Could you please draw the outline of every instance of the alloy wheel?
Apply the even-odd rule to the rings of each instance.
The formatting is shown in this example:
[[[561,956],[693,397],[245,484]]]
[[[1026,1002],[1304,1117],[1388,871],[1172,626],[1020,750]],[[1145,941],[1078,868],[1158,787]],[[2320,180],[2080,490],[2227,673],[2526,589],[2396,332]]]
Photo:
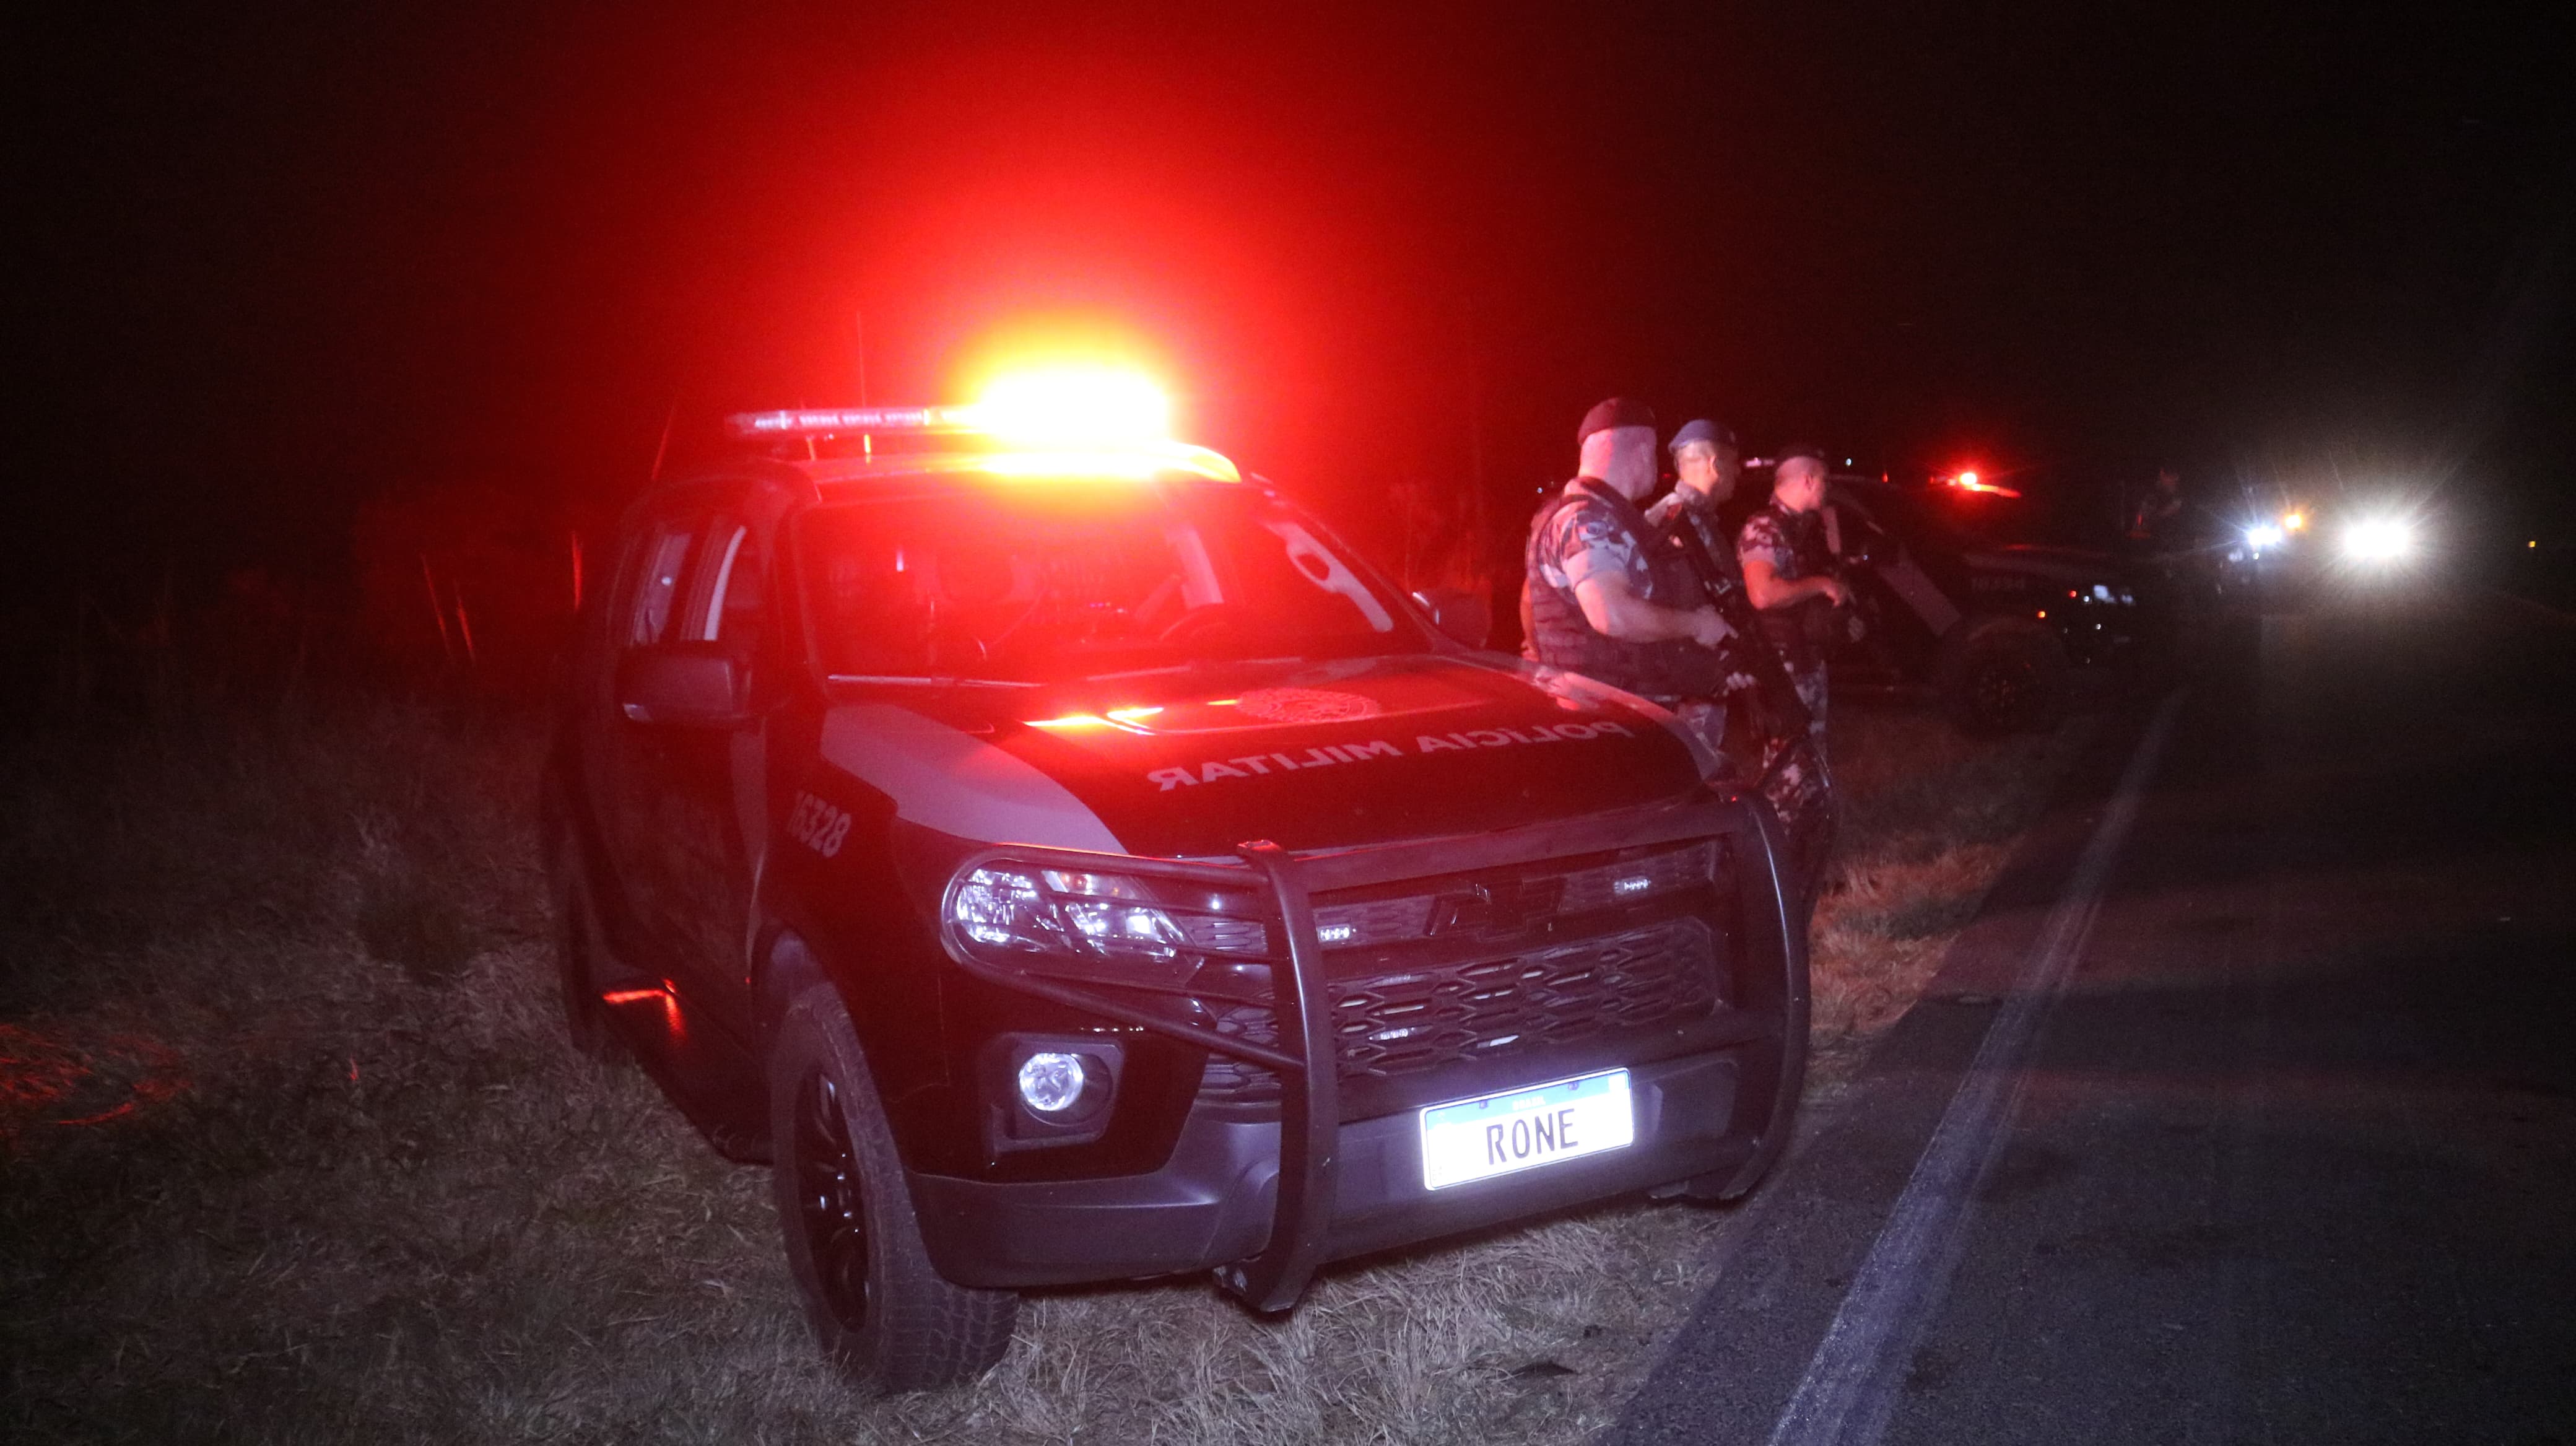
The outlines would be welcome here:
[[[866,1321],[870,1291],[869,1244],[861,1171],[836,1083],[827,1072],[817,1070],[801,1090],[795,1130],[795,1164],[800,1220],[824,1296],[835,1316],[849,1329],[859,1330]]]

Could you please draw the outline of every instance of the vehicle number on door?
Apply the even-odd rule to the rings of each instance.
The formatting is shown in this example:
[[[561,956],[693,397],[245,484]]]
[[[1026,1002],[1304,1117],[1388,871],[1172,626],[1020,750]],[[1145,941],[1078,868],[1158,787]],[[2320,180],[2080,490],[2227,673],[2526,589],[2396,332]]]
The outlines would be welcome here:
[[[809,793],[800,793],[787,824],[789,835],[826,858],[835,857],[842,846],[851,825],[851,815]]]
[[[1614,1070],[1427,1108],[1419,1114],[1425,1187],[1437,1189],[1626,1147],[1634,1142],[1634,1117],[1628,1071]]]

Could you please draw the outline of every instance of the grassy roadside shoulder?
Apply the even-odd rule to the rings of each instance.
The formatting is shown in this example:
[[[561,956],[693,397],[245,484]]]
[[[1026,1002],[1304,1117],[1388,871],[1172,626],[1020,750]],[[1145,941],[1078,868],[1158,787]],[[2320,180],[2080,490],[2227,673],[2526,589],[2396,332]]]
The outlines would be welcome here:
[[[213,725],[129,745],[57,740],[7,761],[0,807],[0,1433],[62,1440],[1057,1441],[1571,1440],[1602,1424],[1699,1287],[1698,1264],[1729,1215],[1691,1207],[1627,1204],[1336,1270],[1284,1321],[1255,1320],[1197,1281],[1049,1294],[1032,1300],[1006,1363],[976,1387],[891,1401],[854,1399],[814,1361],[780,1258],[763,1175],[718,1162],[637,1073],[589,1067],[560,1042],[528,816],[536,740],[527,726],[376,704],[294,724]],[[1972,743],[1916,712],[1851,708],[1836,717],[1837,770],[1846,808],[1841,876],[1819,913],[1816,942],[1819,1095],[1919,991],[2082,740],[2082,722],[2048,737]]]

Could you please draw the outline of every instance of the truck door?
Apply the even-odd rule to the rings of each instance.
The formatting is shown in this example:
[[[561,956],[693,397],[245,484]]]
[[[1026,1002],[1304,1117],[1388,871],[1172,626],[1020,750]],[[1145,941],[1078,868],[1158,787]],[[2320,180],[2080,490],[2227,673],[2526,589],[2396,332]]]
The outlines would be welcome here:
[[[762,715],[753,711],[726,725],[624,722],[629,730],[627,832],[637,843],[631,874],[663,969],[692,1012],[748,1039],[746,947],[756,862],[767,832]],[[734,509],[719,509],[689,519],[688,561],[680,572],[666,616],[644,617],[658,645],[718,646],[732,656],[754,703],[772,693],[768,549],[758,527]],[[656,574],[638,604],[648,614],[662,609],[648,588],[662,585]]]
[[[719,512],[701,538],[702,560],[682,621],[686,641],[720,646],[736,660],[754,710],[732,726],[668,729],[654,756],[669,842],[660,853],[658,882],[665,895],[671,939],[682,952],[674,978],[695,985],[699,1003],[738,1031],[750,1028],[746,953],[756,870],[768,834],[764,702],[775,695],[775,666],[770,655],[769,550],[755,523],[738,515]]]
[[[621,707],[617,681],[627,655],[676,638],[690,567],[711,514],[688,499],[672,497],[644,516],[631,536],[611,601],[606,658],[588,677],[581,701],[588,791],[598,813],[607,877],[593,882],[616,955],[632,969],[658,979],[669,972],[667,903],[658,885],[664,826],[659,814],[658,755],[667,729],[628,718]]]

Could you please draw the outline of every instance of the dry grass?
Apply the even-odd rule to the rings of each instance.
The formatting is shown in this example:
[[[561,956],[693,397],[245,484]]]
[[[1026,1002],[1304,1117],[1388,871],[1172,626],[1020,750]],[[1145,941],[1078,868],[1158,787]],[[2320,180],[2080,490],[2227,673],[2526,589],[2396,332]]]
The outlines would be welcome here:
[[[1811,936],[1818,1066],[1812,1088],[1834,1089],[1871,1039],[1909,1009],[1937,969],[1955,934],[1971,919],[2020,835],[2092,731],[2092,720],[2080,718],[2049,734],[1972,741],[1907,710],[1844,708],[1835,719],[1835,772],[1844,807],[1835,881],[1820,903]]]
[[[0,828],[0,1222],[0,1436],[93,1441],[1560,1441],[1601,1423],[1700,1283],[1698,1262],[1726,1215],[1687,1207],[1622,1206],[1336,1271],[1285,1321],[1251,1318],[1199,1283],[1061,1293],[1033,1300],[1007,1362],[976,1387],[892,1401],[857,1400],[818,1368],[792,1302],[760,1173],[719,1163],[637,1073],[588,1067],[560,1042],[528,826],[532,728],[374,705],[315,722],[213,725],[126,741],[25,744],[7,770]],[[1899,1012],[1979,896],[2073,739],[1968,745],[1924,718],[1850,710],[1836,724],[1847,807],[1845,880],[1819,915],[1819,1024],[1844,1047]]]

